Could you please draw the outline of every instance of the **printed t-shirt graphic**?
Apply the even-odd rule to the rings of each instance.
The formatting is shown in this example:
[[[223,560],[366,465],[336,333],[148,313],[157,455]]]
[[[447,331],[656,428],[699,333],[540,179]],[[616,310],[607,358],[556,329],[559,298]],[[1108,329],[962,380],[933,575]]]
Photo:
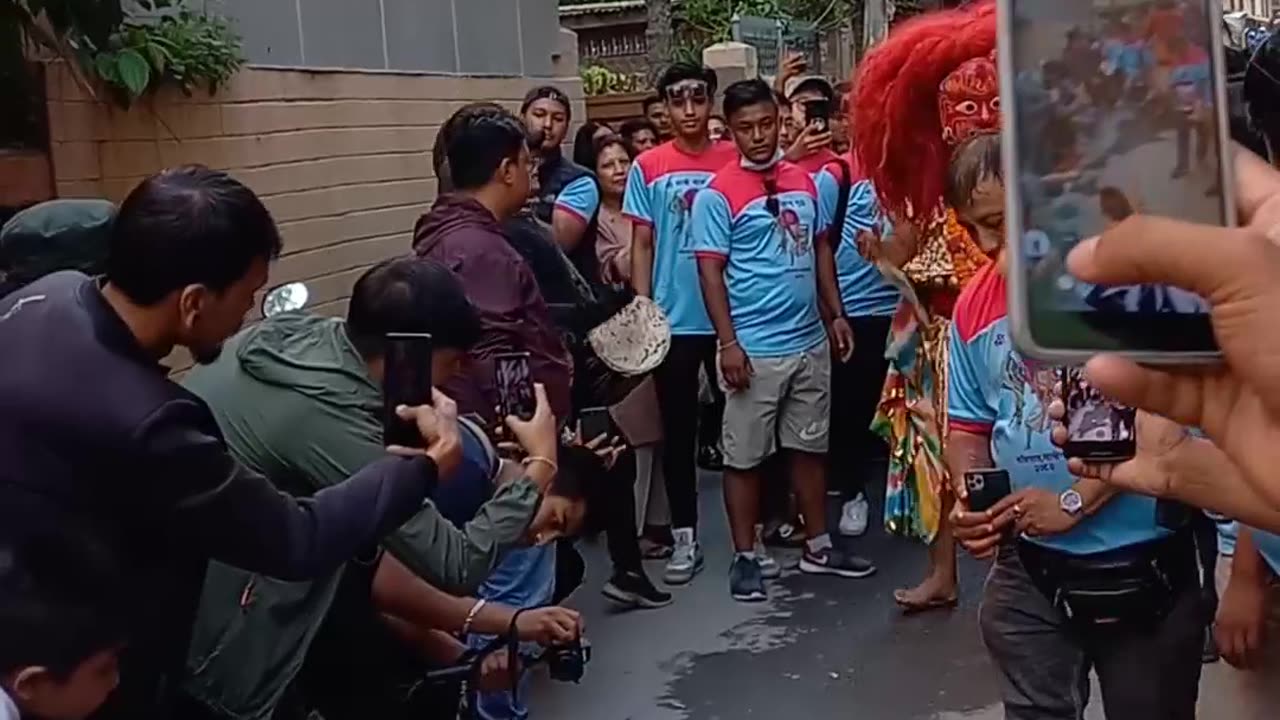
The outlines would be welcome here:
[[[857,249],[858,232],[878,227],[883,240],[892,235],[892,228],[880,208],[873,184],[858,174],[856,164],[845,158],[850,167],[851,186],[845,220],[835,252],[837,277],[846,314],[853,317],[882,316],[894,316],[901,295],[883,276],[873,263],[866,260]],[[834,218],[838,206],[843,170],[837,162],[838,156],[828,151],[810,156],[815,159],[806,168],[813,178],[818,190],[820,206],[829,218]]]
[[[593,175],[584,175],[567,184],[555,199],[555,208],[569,212],[585,224],[590,222],[598,210],[600,199],[598,185]]]
[[[979,272],[962,292],[955,308],[950,344],[948,391],[949,429],[990,435],[994,465],[1009,472],[1014,492],[1029,487],[1043,488],[1057,495],[1071,487],[1077,480],[1068,472],[1064,456],[1049,438],[1051,423],[1045,408],[1053,398],[1060,368],[1023,358],[1013,346],[1007,315],[1007,292],[1005,279],[991,264]],[[1157,525],[1155,499],[1124,493],[1117,496],[1066,534],[1028,540],[1070,554],[1091,554],[1149,541],[1169,533]]]
[[[650,225],[653,229],[654,249],[652,294],[655,301],[668,317],[674,335],[705,335],[714,333],[700,291],[697,267],[693,252],[692,208],[696,196],[723,167],[738,161],[738,153],[733,143],[717,142],[701,154],[691,155],[678,148],[674,142],[668,142],[643,154],[632,164],[624,198],[623,213],[634,222]]]
[[[742,168],[736,163],[721,170],[695,201],[693,219],[696,254],[726,257],[725,277],[732,320],[739,341],[748,356],[761,358],[788,357],[808,351],[825,340],[825,332],[819,315],[813,240],[825,232],[830,220],[821,213],[812,179],[798,166],[783,162],[767,174]],[[776,177],[777,217],[770,210],[765,177]]]

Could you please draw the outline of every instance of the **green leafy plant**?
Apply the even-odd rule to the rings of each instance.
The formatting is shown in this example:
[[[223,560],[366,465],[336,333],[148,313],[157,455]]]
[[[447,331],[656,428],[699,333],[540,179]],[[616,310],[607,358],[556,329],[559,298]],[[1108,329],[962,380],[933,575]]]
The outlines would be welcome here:
[[[226,22],[219,18],[184,11],[172,16],[164,16],[153,22],[128,22],[112,35],[106,50],[97,53],[93,59],[96,75],[124,96],[125,103],[134,101],[150,89],[167,82],[175,84],[189,96],[197,87],[205,87],[212,94],[243,66],[239,40]]]
[[[602,66],[595,65],[584,67],[580,72],[585,94],[589,96],[638,92],[647,88],[647,80],[644,73],[635,73],[629,74],[616,72]]]
[[[0,49],[12,52],[3,58],[9,64],[23,60],[22,48],[43,48],[68,61],[79,81],[94,95],[89,78],[100,78],[117,101],[126,106],[161,84],[174,83],[188,94],[202,86],[214,92],[243,65],[239,39],[223,19],[181,9],[183,0],[134,0],[140,14],[132,15],[123,10],[120,0],[0,0]]]

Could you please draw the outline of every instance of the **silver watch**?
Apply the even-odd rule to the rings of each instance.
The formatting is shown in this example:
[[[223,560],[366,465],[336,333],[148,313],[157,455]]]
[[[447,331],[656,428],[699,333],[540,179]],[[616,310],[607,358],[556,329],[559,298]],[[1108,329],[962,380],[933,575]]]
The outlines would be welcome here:
[[[1060,508],[1063,512],[1072,517],[1077,517],[1083,513],[1084,509],[1084,502],[1080,493],[1076,490],[1072,488],[1065,491],[1059,496]]]

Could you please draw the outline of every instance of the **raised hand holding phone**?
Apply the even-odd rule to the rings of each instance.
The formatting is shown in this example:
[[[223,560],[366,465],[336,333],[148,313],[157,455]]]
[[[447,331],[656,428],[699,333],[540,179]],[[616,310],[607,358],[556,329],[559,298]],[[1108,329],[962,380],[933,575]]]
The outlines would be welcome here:
[[[526,420],[514,415],[505,416],[505,424],[523,452],[523,461],[527,466],[528,474],[544,486],[553,478],[558,469],[558,458],[559,436],[556,420],[549,403],[543,384],[534,384],[535,409],[530,418]],[[504,443],[501,449],[510,450],[510,446]]]
[[[500,416],[504,418],[513,416],[525,420],[531,419],[536,411],[534,385],[530,364],[530,354],[526,352],[498,354],[494,359],[495,386],[498,396]]]
[[[431,458],[437,466],[441,478],[445,480],[461,462],[462,444],[458,423],[457,406],[451,398],[437,390],[432,389],[432,404],[413,407],[401,405],[395,409],[397,417],[415,429],[423,447],[389,445],[388,451],[405,457],[424,456]]]
[[[816,124],[806,124],[790,148],[786,151],[785,159],[791,162],[798,161],[830,146],[832,142],[831,132],[824,126],[820,126]]]
[[[412,407],[431,404],[433,395],[432,374],[433,340],[431,335],[422,333],[387,333],[384,339],[382,396],[383,400],[382,420],[384,444],[405,447],[424,447],[423,440],[411,422],[407,422],[398,415],[398,408],[405,406]]]

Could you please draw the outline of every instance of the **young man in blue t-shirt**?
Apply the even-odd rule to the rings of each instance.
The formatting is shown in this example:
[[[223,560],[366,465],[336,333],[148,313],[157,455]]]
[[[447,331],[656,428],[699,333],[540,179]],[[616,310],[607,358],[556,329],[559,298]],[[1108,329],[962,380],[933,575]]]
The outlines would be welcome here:
[[[847,186],[842,227],[831,229],[840,295],[856,340],[850,361],[833,365],[832,371],[831,450],[829,460],[829,485],[844,498],[839,526],[840,534],[858,536],[866,532],[870,509],[864,490],[868,479],[877,478],[883,483],[887,473],[887,443],[871,429],[889,366],[885,351],[892,320],[901,294],[886,280],[878,268],[859,251],[859,236],[865,233],[884,237],[887,224],[871,183],[861,175],[851,156],[839,156],[830,149],[831,132],[814,135],[813,123],[806,127],[808,103],[818,102],[837,109],[840,103],[834,88],[824,78],[812,77],[799,82],[790,92],[794,119],[804,130],[787,157],[806,170],[817,185],[820,206],[833,223],[840,211],[842,188]]]
[[[984,591],[980,622],[984,641],[1000,675],[1006,717],[1012,720],[1078,720],[1087,704],[1090,670],[1098,675],[1108,718],[1195,718],[1204,623],[1195,545],[1189,529],[1176,533],[1158,525],[1154,499],[1117,491],[1099,480],[1074,478],[1050,436],[1051,419],[1046,409],[1058,393],[1059,369],[1024,358],[1013,345],[1007,317],[1007,292],[1001,260],[980,271],[963,291],[955,308],[948,363],[948,411],[947,460],[960,499],[952,516],[957,538],[975,555],[997,557]],[[1000,253],[1004,238],[1003,181],[1000,175],[999,136],[981,136],[959,149],[952,163],[946,198],[986,252]],[[1008,471],[1013,492],[986,512],[968,512],[964,478],[967,471],[994,468]]]
[[[820,208],[813,179],[799,166],[783,161],[778,146],[779,112],[773,91],[761,80],[735,82],[725,92],[724,111],[742,159],[721,169],[694,202],[693,234],[703,298],[718,341],[720,381],[726,395],[723,434],[725,467],[724,494],[736,554],[730,572],[730,594],[739,601],[764,601],[764,574],[776,574],[776,565],[765,556],[754,529],[760,516],[760,466],[780,448],[790,451],[790,475],[810,533],[800,567],[805,572],[863,578],[874,570],[869,563],[836,550],[825,527],[825,459],[828,451],[832,349],[826,340],[829,327],[839,361],[847,360],[853,349],[853,335],[843,315],[831,249],[825,235],[830,221]]]
[[[715,337],[698,289],[692,220],[693,200],[719,170],[738,158],[733,144],[712,141],[707,127],[716,90],[716,74],[708,68],[679,62],[664,72],[657,87],[667,106],[676,138],[639,156],[633,164],[626,185],[622,211],[634,222],[632,281],[637,294],[653,298],[671,322],[672,342],[666,359],[655,373],[664,438],[662,463],[670,509],[675,546],[663,577],[668,584],[687,584],[702,567],[703,555],[696,541],[697,509],[697,476],[695,461],[699,415],[699,371],[705,367],[710,377],[714,370]]]

